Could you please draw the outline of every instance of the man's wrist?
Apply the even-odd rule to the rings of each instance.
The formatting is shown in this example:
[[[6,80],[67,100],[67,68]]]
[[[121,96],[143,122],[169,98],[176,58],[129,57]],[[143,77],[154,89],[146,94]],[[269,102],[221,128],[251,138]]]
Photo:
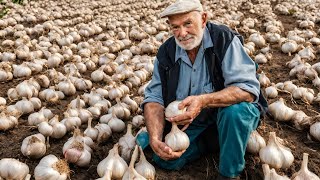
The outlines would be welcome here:
[[[206,98],[207,98],[205,94],[201,94],[203,95],[199,95],[202,108],[202,109],[207,107],[207,103]]]

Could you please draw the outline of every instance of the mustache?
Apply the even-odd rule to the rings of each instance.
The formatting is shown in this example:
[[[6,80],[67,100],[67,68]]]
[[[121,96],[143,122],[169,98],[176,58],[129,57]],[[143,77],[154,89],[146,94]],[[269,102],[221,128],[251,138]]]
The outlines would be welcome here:
[[[184,41],[194,37],[193,35],[189,34],[187,36],[183,37],[178,37],[179,42],[180,41]]]

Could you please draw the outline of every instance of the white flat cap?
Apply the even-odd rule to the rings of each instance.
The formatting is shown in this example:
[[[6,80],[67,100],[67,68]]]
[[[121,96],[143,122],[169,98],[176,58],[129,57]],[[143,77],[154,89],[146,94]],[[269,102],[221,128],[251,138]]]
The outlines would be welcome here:
[[[160,14],[160,18],[166,17],[172,15],[178,14],[185,13],[193,11],[198,11],[202,12],[203,10],[202,4],[201,4],[199,0],[177,0],[177,1],[169,6],[161,13]]]

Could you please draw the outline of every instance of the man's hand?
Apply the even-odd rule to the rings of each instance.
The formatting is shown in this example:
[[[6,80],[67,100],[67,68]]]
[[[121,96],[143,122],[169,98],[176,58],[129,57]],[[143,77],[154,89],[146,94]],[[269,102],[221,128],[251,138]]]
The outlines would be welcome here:
[[[200,113],[203,108],[205,107],[204,103],[204,99],[203,95],[199,95],[197,96],[190,96],[184,99],[179,105],[179,109],[183,109],[183,108],[187,107],[187,109],[185,113],[176,116],[168,119],[168,121],[177,123],[179,125],[184,125],[184,127],[180,130],[184,131]]]
[[[178,159],[185,151],[185,150],[177,152],[173,152],[172,149],[163,142],[157,139],[150,139],[150,145],[156,155],[157,155],[162,159],[168,161],[166,160],[171,160]]]

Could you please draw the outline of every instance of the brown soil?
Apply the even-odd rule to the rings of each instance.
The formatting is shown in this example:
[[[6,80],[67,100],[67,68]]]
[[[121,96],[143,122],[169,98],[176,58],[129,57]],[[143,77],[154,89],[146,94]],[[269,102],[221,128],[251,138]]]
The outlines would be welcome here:
[[[294,164],[289,168],[285,170],[278,170],[277,172],[291,177],[293,173],[299,171],[303,153],[309,153],[309,170],[320,176],[320,143],[315,141],[309,140],[307,131],[298,131],[289,123],[278,122],[274,121],[272,117],[267,116],[262,122],[258,129],[259,132],[267,141],[269,132],[275,131],[277,135],[285,140],[285,145],[291,149],[295,158]],[[34,169],[40,160],[29,159],[23,156],[20,150],[21,144],[24,138],[30,135],[38,133],[36,128],[28,126],[27,121],[28,116],[22,116],[19,120],[19,125],[13,129],[5,132],[0,132],[0,159],[9,157],[18,159],[29,166],[31,174],[33,175]],[[190,179],[194,180],[213,179],[217,176],[218,170],[219,158],[218,154],[209,154],[192,163],[187,165],[180,171],[169,171],[161,169],[156,166],[157,179],[162,180],[170,179],[173,180],[185,180]],[[89,167],[78,167],[72,164],[69,164],[71,172],[70,178],[76,180],[86,180],[99,178],[96,171],[98,163],[106,157],[113,145],[124,133],[120,134],[113,134],[109,140],[95,147],[92,156],[91,162]],[[289,74],[290,69],[284,64],[293,58],[282,53],[275,44],[272,48],[273,58],[266,64],[260,66],[260,71],[264,71],[272,82],[283,82],[290,79]],[[241,179],[250,180],[263,180],[263,174],[260,161],[258,156],[247,153],[245,157],[246,161],[246,167],[241,175]],[[281,92],[279,96],[284,98],[289,106],[296,110],[300,109],[310,116],[315,115],[314,111],[319,111],[319,104],[307,105],[300,101],[293,103],[290,99],[290,95]],[[72,135],[69,133],[61,139],[50,139],[50,147],[47,151],[46,155],[53,154],[63,159],[62,149],[63,145]],[[43,103],[55,113],[61,116],[67,105],[74,97],[69,97],[55,105]],[[285,31],[291,30],[297,25],[296,20],[291,16],[278,15],[278,19],[284,24]],[[6,97],[6,93],[8,89],[14,87],[25,79],[15,79],[9,82],[0,84],[0,97]],[[312,87],[311,82],[305,81],[298,81],[297,85],[301,85],[305,87]],[[155,165],[151,160],[152,153],[150,148],[146,148],[146,153],[147,159]],[[246,17],[257,17],[258,15],[245,12]],[[81,126],[82,131],[87,127],[86,123]],[[318,56],[317,60],[308,63],[314,64],[320,60]],[[96,88],[105,85],[95,83]],[[84,76],[89,78],[89,72]],[[269,100],[270,104],[276,100]],[[316,25],[316,29],[319,29],[319,25]],[[97,122],[97,119],[93,124],[94,126]],[[79,92],[81,95],[83,92]]]

